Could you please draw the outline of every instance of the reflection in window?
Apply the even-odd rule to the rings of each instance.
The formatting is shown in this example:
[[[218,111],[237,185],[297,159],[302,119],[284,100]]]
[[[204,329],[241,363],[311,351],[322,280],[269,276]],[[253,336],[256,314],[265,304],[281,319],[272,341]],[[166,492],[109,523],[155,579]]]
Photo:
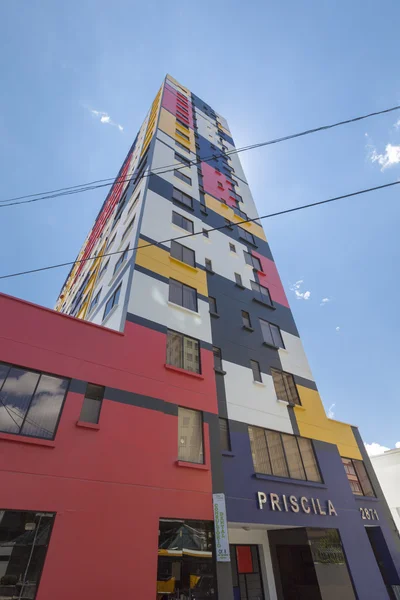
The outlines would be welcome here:
[[[86,390],[81,412],[80,417],[80,421],[89,423],[98,424],[102,402],[103,400],[105,387],[89,383],[88,384]]]
[[[9,365],[4,363],[0,363],[0,431],[13,434],[17,434],[48,439],[53,439],[69,380]]]
[[[214,539],[213,522],[201,521],[189,521],[173,519],[160,519],[159,526],[158,563],[157,582],[157,598],[172,600],[190,599],[209,600],[216,600],[216,583],[214,577],[213,557]]]
[[[0,510],[0,598],[20,598],[26,600],[35,598],[40,577],[43,567],[48,544],[54,519],[54,514],[50,513],[5,510]]]

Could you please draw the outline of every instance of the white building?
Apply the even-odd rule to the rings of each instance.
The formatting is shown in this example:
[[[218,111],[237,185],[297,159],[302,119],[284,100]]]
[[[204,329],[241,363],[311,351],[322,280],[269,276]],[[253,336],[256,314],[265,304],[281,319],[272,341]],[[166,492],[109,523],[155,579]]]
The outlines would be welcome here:
[[[371,459],[373,466],[382,488],[396,525],[400,533],[400,448],[396,448],[391,450],[387,451],[380,455],[372,456]]]

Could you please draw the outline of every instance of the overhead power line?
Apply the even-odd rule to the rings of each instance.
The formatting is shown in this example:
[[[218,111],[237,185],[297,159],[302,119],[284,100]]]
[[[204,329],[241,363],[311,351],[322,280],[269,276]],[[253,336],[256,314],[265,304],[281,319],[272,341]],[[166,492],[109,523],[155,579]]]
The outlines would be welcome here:
[[[0,200],[0,208],[17,205],[31,203],[43,200],[55,198],[67,195],[76,194],[101,188],[111,186],[115,183],[123,183],[131,181],[134,178],[120,179],[117,177],[109,178],[44,192]],[[227,156],[275,144],[316,133],[384,114],[400,110],[400,104],[389,108],[359,116],[345,120],[281,137],[231,150],[226,152],[219,152],[219,156]],[[142,175],[139,179],[155,174],[162,174],[170,172],[175,169],[181,169],[189,166],[184,163],[174,163],[174,164],[158,167],[149,172]],[[216,158],[217,154],[215,153],[208,157],[202,158],[197,161],[190,161],[190,166],[198,165],[202,162],[208,162]]]
[[[344,199],[379,190],[388,188],[400,184],[400,180],[369,188],[304,205],[279,211],[251,219],[244,220],[237,223],[232,222],[228,225],[207,229],[207,232],[216,231],[239,226],[245,223],[250,223],[294,212]],[[126,249],[94,256],[91,256],[84,259],[80,259],[24,271],[0,276],[0,280],[54,269],[77,264],[88,261],[124,253]],[[157,242],[148,243],[128,249],[128,252],[139,249],[145,248],[151,246],[158,246],[169,242],[176,241],[204,234],[203,230],[196,232]]]

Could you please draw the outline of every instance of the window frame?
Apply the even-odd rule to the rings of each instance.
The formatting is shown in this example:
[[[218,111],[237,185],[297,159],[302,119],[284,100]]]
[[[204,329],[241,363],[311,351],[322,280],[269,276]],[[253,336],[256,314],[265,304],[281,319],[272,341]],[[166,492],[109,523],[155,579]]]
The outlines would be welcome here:
[[[209,309],[210,314],[218,314],[217,306],[217,302],[215,297],[210,296],[208,297],[209,303]],[[211,308],[213,308],[216,310],[211,310]]]
[[[213,353],[214,365],[214,370],[218,372],[224,372],[222,364],[222,355],[221,348],[219,347],[213,346],[212,349]]]
[[[248,425],[249,438],[254,469],[256,473],[259,473],[263,475],[296,481],[316,483],[324,483],[316,452],[315,451],[313,440],[310,438],[305,437],[269,429],[253,425]],[[261,471],[257,471],[254,462],[254,456],[252,447],[250,430],[255,430],[262,431],[264,435],[267,462],[270,468],[270,473],[264,473]],[[304,479],[293,477],[291,475],[290,463],[287,456],[287,450],[284,443],[284,436],[292,438],[296,440],[298,455],[300,458]],[[274,473],[274,468],[273,457],[271,457],[270,445],[268,439],[268,433],[270,433],[279,436],[281,451],[281,458],[283,458],[287,475],[278,475]],[[308,446],[312,451],[314,462],[315,471],[319,478],[318,480],[308,478],[307,471],[299,441],[299,439],[306,440],[310,443]]]
[[[171,240],[170,252],[170,256],[176,260],[178,260],[183,263],[196,269],[196,258],[195,251],[191,248],[181,244],[175,240]],[[192,258],[192,262],[187,262],[184,258],[185,251],[189,252]],[[173,255],[173,248],[180,250],[181,256],[179,257]]]
[[[273,381],[275,392],[279,401],[287,402],[289,406],[301,406],[301,402],[298,390],[295,381],[293,374],[276,368],[271,366],[271,374]],[[287,398],[281,398],[278,396],[277,389],[275,383],[274,376],[274,372],[281,377],[283,387],[284,387]],[[288,388],[285,378],[286,375],[292,379],[293,388],[295,392],[296,401],[289,399],[290,393],[290,387]]]
[[[184,165],[186,166],[184,167],[191,167],[191,161],[185,157],[184,157],[175,151],[174,152],[174,158]]]
[[[123,234],[122,235],[121,242],[124,241],[124,240],[128,234],[131,228],[133,228],[136,218],[136,213],[132,218],[129,223],[124,230]]]
[[[252,291],[255,295],[253,299],[258,302],[272,308],[274,307],[274,305],[268,288],[253,280],[250,280],[250,286]],[[266,290],[267,293],[263,293],[262,290]],[[265,297],[270,301],[264,300]]]
[[[190,233],[194,233],[194,222],[183,215],[175,211],[172,211],[172,224],[173,224]],[[183,227],[174,221],[174,215],[175,215],[181,219],[182,219],[182,222],[186,222],[190,223],[191,227],[190,229]]]
[[[229,248],[230,252],[236,253],[236,248],[235,244],[234,244],[230,242],[229,243]]]
[[[250,266],[255,270],[258,271],[263,272],[262,265],[260,260],[258,257],[254,256],[249,252],[244,250],[243,253],[244,253],[245,263]],[[265,286],[260,286],[263,287]]]
[[[239,226],[237,226],[237,228],[239,232],[239,238],[240,238],[253,245],[254,246],[256,246],[254,235],[249,231]]]
[[[102,321],[104,321],[108,316],[115,306],[118,306],[119,303],[120,293],[121,295],[122,281],[119,285],[113,292],[110,296],[105,304],[104,312]],[[106,312],[108,304],[112,299],[112,304],[108,312]],[[117,301],[115,303],[115,296],[118,295]]]
[[[9,363],[5,361],[0,361],[0,365],[6,365],[9,367],[9,371],[0,386],[0,394],[12,368],[19,369],[29,372],[35,373],[39,375],[38,381],[35,385],[28,407],[24,416],[18,433],[4,431],[0,428],[0,434],[16,436],[23,438],[28,438],[49,441],[54,441],[57,433],[59,424],[64,408],[67,396],[69,392],[71,382],[71,378],[60,375],[23,366],[13,363]],[[47,437],[41,437],[37,435],[30,435],[25,433],[21,433],[24,425],[27,420],[28,414],[40,382],[42,376],[45,376],[57,378],[65,380],[67,383],[57,419],[54,426],[53,435],[51,438]],[[7,405],[2,403],[2,404],[5,409]],[[46,429],[38,425],[39,428]],[[8,413],[7,408],[6,411]]]
[[[185,206],[190,209],[193,210],[193,199],[192,197],[181,190],[175,187],[173,187],[172,198],[172,200],[179,203],[184,206]]]
[[[168,301],[173,304],[179,306],[195,313],[198,313],[198,293],[197,289],[187,285],[175,279],[170,277],[169,280],[169,292]],[[189,292],[194,292],[195,310],[184,305],[184,293],[185,289],[191,291]],[[176,286],[175,291],[179,285],[182,299],[182,304],[180,304],[171,299],[171,283]]]
[[[174,169],[174,176],[185,183],[186,184],[192,186],[192,179],[183,173],[179,170],[178,169]]]
[[[211,259],[207,258],[205,258],[205,270],[210,273],[213,273],[212,263]]]
[[[166,342],[166,361],[168,358],[168,335],[169,333],[180,336],[182,348],[182,366],[178,366],[171,363],[166,362],[166,364],[172,367],[181,369],[190,373],[200,374],[202,373],[201,354],[201,347],[200,340],[187,335],[172,329],[167,329]],[[198,349],[198,371],[193,371],[189,369],[185,368],[185,364],[184,349],[185,351],[184,342],[185,338],[193,342],[197,343]]]
[[[258,361],[254,359],[250,359],[250,367],[252,371],[253,376],[253,380],[254,382],[263,383],[261,370],[260,365]],[[254,376],[257,375],[257,378]]]
[[[191,152],[190,148],[187,147],[182,144],[179,140],[175,140],[175,145],[189,153],[191,153]]]
[[[244,287],[243,284],[242,277],[240,273],[234,272],[235,280],[235,285],[236,285],[243,288]]]
[[[248,311],[242,310],[241,309],[242,323],[243,327],[247,328],[248,329],[253,329],[252,327],[250,314]]]
[[[279,348],[285,349],[285,347],[280,327],[266,320],[259,317],[259,321],[262,335],[263,339],[263,343],[274,348],[280,349]],[[265,340],[263,328],[262,323],[266,323],[268,326],[270,330],[271,339],[273,343],[270,342]],[[277,346],[274,342],[274,337],[271,331],[271,326],[277,329],[282,345]]]
[[[102,289],[102,286],[97,292],[94,297],[91,301],[88,312],[90,313],[93,309],[94,307],[98,305],[98,304]]]
[[[350,457],[341,457],[341,458],[347,480],[348,480],[351,491],[354,496],[370,498],[376,497],[376,493],[366,468],[363,460],[348,458]],[[357,469],[355,465],[357,462],[362,464],[371,489],[372,494],[366,494],[360,479]],[[349,461],[354,472],[354,474],[348,473],[344,461]],[[353,490],[351,483],[357,483],[362,493],[358,493]],[[349,475],[356,478],[355,480],[350,479]]]
[[[99,423],[104,399],[105,391],[105,386],[88,382],[87,384],[85,393],[80,413],[79,422],[86,423],[94,425],[98,425]],[[89,398],[87,395],[89,386],[97,387],[102,389],[101,399],[99,401],[98,399],[99,405],[97,419],[96,421],[92,421],[86,420],[82,418],[83,409],[84,409],[85,400],[98,400],[94,398]]]
[[[219,422],[220,444],[220,448],[221,452],[232,452],[231,438],[230,434],[229,419],[227,418],[219,417]],[[223,448],[221,431],[222,431],[221,425],[222,421],[224,423],[225,427],[224,433],[226,433],[226,447],[224,447]]]
[[[122,266],[127,260],[127,256],[129,251],[129,244],[125,249],[125,250],[121,252],[116,263],[114,267],[113,276],[117,273]]]
[[[186,134],[182,132],[177,129],[175,131],[176,135],[178,135],[182,137],[182,139],[184,139],[189,142],[190,142],[190,137],[186,135]]]
[[[198,410],[183,406],[178,406],[178,461],[190,464],[194,464],[205,465],[205,446],[204,425],[204,416],[203,411]],[[180,447],[180,435],[179,414],[179,410],[189,411],[200,415],[200,421],[201,443],[201,451],[202,461],[189,461],[181,458],[179,453]]]

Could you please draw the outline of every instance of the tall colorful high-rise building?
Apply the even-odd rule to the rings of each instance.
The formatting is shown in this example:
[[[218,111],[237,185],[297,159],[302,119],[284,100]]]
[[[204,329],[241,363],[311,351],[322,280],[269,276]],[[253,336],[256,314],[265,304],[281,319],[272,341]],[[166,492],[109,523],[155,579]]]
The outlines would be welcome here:
[[[61,291],[55,312],[1,295],[0,325],[6,342],[0,346],[0,499],[0,597],[37,598],[41,600],[132,598],[136,600],[333,600],[380,600],[400,598],[400,547],[398,533],[356,427],[327,418],[226,120],[168,74],[163,83]]]

